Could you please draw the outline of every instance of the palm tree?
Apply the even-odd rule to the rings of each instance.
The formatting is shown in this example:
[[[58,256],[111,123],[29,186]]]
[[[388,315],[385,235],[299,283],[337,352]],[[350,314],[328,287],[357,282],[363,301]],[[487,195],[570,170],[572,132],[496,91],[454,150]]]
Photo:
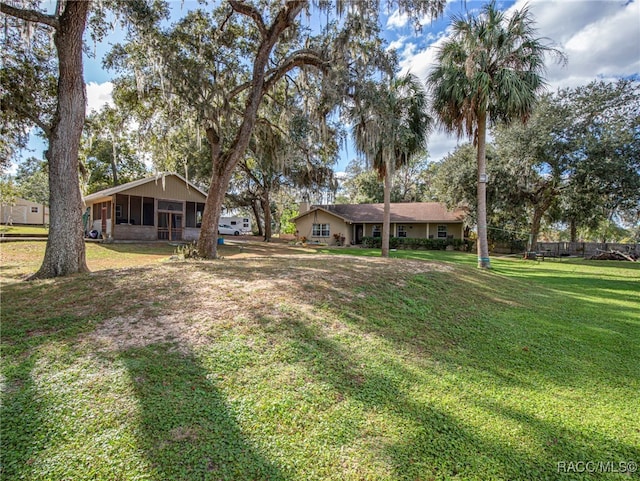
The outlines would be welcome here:
[[[526,122],[534,106],[538,94],[545,86],[543,75],[545,71],[544,60],[546,54],[555,54],[560,62],[567,62],[564,54],[545,43],[545,39],[536,38],[533,18],[526,7],[507,18],[492,1],[484,6],[479,16],[462,16],[454,17],[451,28],[451,34],[438,51],[436,67],[429,74],[427,82],[433,95],[433,107],[445,130],[456,133],[460,137],[465,133],[472,138],[477,149],[478,181],[477,193],[478,267],[490,268],[487,234],[486,213],[486,160],[485,153],[487,124],[509,123],[516,119]]]
[[[426,112],[427,102],[426,92],[419,79],[410,73],[401,77],[391,79],[389,86],[382,83],[370,84],[357,98],[351,115],[354,122],[353,133],[356,150],[363,155],[369,164],[377,173],[379,178],[384,180],[384,207],[381,256],[389,257],[390,217],[390,196],[393,173],[398,168],[408,163],[414,155],[424,151],[428,134],[431,126],[431,119]]]

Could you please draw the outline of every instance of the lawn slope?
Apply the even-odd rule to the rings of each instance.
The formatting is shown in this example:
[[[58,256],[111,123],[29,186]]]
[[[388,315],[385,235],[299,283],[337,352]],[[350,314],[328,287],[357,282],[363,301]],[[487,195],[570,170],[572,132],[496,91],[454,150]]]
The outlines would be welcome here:
[[[4,283],[2,291],[2,479],[145,480],[458,480],[629,479],[626,474],[559,472],[559,463],[614,462],[640,461],[640,323],[639,268],[630,264],[565,261],[534,263],[517,260],[496,260],[492,272],[477,271],[470,256],[453,253],[397,253],[413,259],[386,259],[325,253],[201,262],[167,262],[100,271],[67,279]]]

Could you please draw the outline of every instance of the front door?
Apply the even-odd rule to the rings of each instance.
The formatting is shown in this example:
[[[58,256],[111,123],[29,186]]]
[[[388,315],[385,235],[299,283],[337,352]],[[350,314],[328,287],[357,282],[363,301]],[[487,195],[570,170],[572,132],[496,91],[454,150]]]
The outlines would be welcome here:
[[[106,204],[103,204],[101,208],[101,231],[104,236],[106,236],[107,232],[107,208]]]
[[[158,240],[166,240],[177,241],[182,240],[183,228],[183,217],[182,213],[162,212],[158,212]]]
[[[363,235],[364,227],[362,224],[357,224],[359,225],[355,225],[355,244],[362,244]]]

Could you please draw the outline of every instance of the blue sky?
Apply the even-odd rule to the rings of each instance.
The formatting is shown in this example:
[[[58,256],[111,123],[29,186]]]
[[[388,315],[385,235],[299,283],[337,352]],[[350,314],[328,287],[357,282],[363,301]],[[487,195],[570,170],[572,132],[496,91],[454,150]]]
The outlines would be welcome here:
[[[536,20],[539,36],[546,37],[567,54],[569,62],[567,66],[561,67],[550,61],[548,67],[548,88],[553,91],[561,87],[573,87],[586,84],[595,79],[613,80],[622,77],[634,77],[640,79],[640,5],[639,1],[619,0],[511,0],[498,3],[504,10],[521,9],[526,3]],[[479,10],[486,1],[475,1],[449,0],[444,16],[434,21],[425,17],[422,30],[417,34],[407,18],[392,10],[383,16],[383,34],[390,47],[397,49],[402,70],[412,72],[423,80],[432,66],[437,47],[446,37],[451,15],[459,13],[465,9],[470,11]],[[99,109],[103,104],[111,101],[112,80],[114,73],[102,69],[102,57],[112,44],[122,38],[121,33],[114,31],[99,45],[89,44],[89,49],[96,52],[95,58],[85,57],[85,80],[87,84],[88,110]],[[429,147],[430,158],[435,161],[442,158],[456,146],[457,139],[437,130],[430,136]],[[353,148],[342,153],[336,170],[340,172],[354,155]],[[174,1],[174,15],[179,15],[196,2],[190,1]],[[31,146],[35,152],[25,152],[25,157],[31,155],[40,156],[44,147],[41,140],[33,140]]]

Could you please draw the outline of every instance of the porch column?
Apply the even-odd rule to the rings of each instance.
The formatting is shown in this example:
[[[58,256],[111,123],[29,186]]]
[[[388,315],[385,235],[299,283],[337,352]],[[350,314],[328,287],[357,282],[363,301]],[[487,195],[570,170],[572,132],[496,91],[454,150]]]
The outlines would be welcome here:
[[[109,230],[109,224],[111,229],[110,236],[111,234],[111,239],[115,239],[115,228],[116,206],[116,195],[114,194],[111,199],[111,214],[110,225],[108,222],[107,226],[107,230]]]

